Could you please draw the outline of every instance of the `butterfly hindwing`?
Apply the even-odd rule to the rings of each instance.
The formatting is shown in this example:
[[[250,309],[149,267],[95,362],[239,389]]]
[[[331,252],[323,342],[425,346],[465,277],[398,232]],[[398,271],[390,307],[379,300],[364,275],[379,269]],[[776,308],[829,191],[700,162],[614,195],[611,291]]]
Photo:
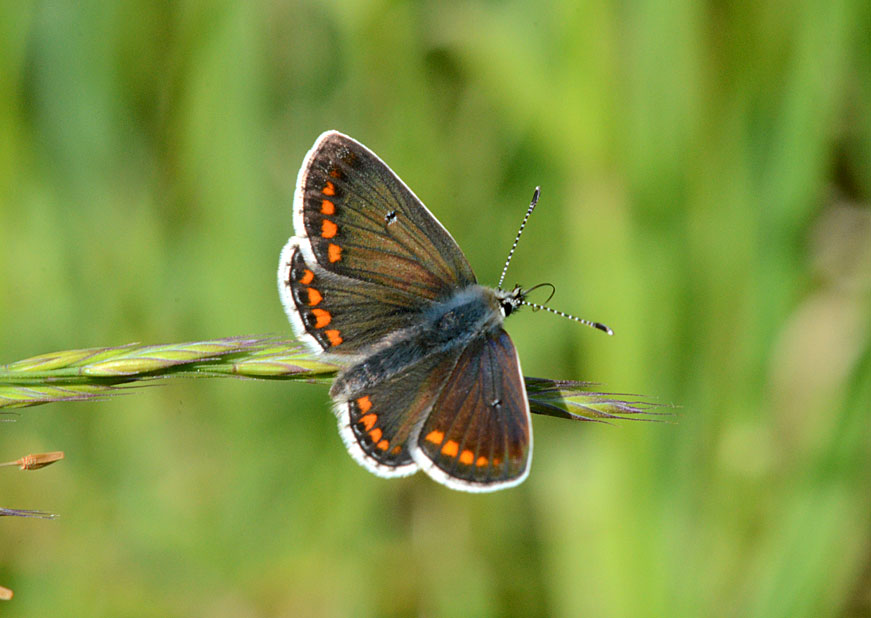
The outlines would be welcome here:
[[[420,469],[413,457],[420,426],[431,410],[435,400],[450,375],[459,354],[459,350],[453,349],[437,355],[423,357],[400,372],[383,380],[357,382],[353,376],[341,375],[331,391],[335,399],[340,432],[349,451],[356,460],[369,470],[381,476],[403,476]],[[361,364],[350,369],[350,373],[367,371]]]
[[[339,132],[329,131],[320,136],[309,153],[298,176],[294,223],[297,236],[309,240],[312,257],[325,269],[355,281],[364,281],[407,292],[422,299],[441,299],[457,288],[476,282],[474,273],[454,240],[409,188],[373,153],[361,144]]]
[[[475,339],[463,350],[421,429],[418,439],[417,462],[432,478],[450,487],[467,491],[490,491],[515,485],[523,481],[528,473],[532,450],[531,423],[527,396],[515,348],[506,332],[499,327]]]

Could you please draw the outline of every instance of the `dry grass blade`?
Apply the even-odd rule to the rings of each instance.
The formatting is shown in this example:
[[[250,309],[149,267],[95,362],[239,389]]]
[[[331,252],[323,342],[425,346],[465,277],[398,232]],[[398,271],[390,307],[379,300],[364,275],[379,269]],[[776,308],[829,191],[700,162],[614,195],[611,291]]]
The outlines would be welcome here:
[[[0,517],[4,516],[25,517],[29,518],[52,519],[57,518],[56,514],[44,511],[24,509],[12,509],[0,507]]]
[[[0,463],[0,467],[16,466],[21,470],[35,470],[40,469],[57,462],[64,458],[64,451],[53,451],[53,452],[30,454],[24,456],[14,461]]]

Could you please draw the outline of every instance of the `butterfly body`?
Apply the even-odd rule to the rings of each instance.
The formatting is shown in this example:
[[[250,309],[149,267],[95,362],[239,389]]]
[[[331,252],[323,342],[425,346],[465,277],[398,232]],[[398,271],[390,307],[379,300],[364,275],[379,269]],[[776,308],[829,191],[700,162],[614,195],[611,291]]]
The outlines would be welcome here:
[[[473,284],[443,301],[436,301],[422,314],[419,324],[391,334],[362,352],[363,361],[341,372],[330,390],[332,398],[348,398],[400,373],[418,364],[427,357],[448,355],[467,346],[472,339],[501,327],[504,318],[494,290]]]
[[[349,137],[330,130],[319,137],[308,154],[299,173],[294,208],[295,233],[282,250],[278,274],[279,294],[296,333],[314,350],[340,362],[343,366],[330,390],[341,435],[352,457],[378,476],[404,476],[420,470],[451,488],[478,493],[518,485],[528,475],[532,446],[529,406],[516,350],[502,326],[504,318],[519,306],[524,294],[518,287],[511,291],[481,287],[456,242],[404,183],[373,153]]]

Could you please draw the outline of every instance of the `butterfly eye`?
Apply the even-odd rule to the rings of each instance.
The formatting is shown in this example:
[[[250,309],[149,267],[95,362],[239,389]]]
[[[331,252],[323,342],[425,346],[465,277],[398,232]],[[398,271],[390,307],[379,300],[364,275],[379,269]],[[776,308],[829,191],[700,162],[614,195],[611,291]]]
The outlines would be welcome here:
[[[513,296],[507,296],[507,297],[500,299],[500,306],[505,317],[508,317],[512,312],[516,310],[521,303],[519,301],[517,297]]]

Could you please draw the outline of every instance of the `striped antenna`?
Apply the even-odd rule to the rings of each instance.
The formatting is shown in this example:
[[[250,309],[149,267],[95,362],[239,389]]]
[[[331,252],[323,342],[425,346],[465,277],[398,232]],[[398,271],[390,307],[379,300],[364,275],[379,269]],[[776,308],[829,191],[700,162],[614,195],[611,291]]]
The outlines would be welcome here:
[[[607,326],[601,323],[588,320],[542,305],[524,300],[521,300],[520,303],[527,306],[531,307],[535,310],[544,310],[560,316],[580,323],[602,331],[609,335],[613,335],[613,331]]]
[[[512,293],[506,295],[511,306],[516,308],[518,304],[526,305],[536,310],[543,310],[594,328],[604,332],[609,335],[613,335],[613,331],[607,326],[601,323],[588,320],[536,303],[524,300],[525,295],[541,286],[550,286],[552,291],[549,297],[553,295],[553,285],[548,283],[542,283],[524,291],[517,286]],[[497,287],[501,290],[509,266],[523,231],[538,202],[540,195],[540,186],[536,186],[529,207],[522,221],[506,260]]]
[[[497,286],[498,289],[502,289],[502,285],[517,245],[526,224],[537,204],[540,194],[540,188],[538,185],[535,189],[530,205],[523,219],[514,241],[507,258]]]

